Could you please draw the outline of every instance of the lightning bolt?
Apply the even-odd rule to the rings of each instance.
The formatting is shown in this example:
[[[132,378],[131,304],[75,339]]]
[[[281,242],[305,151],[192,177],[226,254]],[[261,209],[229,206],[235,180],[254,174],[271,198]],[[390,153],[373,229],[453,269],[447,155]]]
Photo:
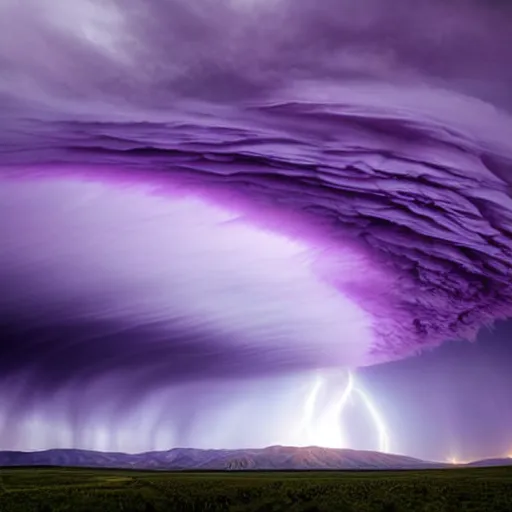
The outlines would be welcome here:
[[[390,450],[390,439],[387,427],[383,417],[369,394],[357,383],[353,372],[346,371],[346,382],[339,398],[330,401],[322,408],[320,402],[322,391],[328,388],[325,375],[317,375],[305,399],[302,419],[299,430],[301,437],[307,444],[337,448],[349,448],[344,431],[342,418],[345,407],[349,401],[357,398],[363,404],[371,419],[379,440],[379,451],[387,454]]]
[[[364,404],[372,419],[379,438],[379,451],[387,454],[390,450],[390,441],[386,425],[384,421],[383,417],[371,399],[367,392],[364,391],[360,386],[354,389],[360,397]]]

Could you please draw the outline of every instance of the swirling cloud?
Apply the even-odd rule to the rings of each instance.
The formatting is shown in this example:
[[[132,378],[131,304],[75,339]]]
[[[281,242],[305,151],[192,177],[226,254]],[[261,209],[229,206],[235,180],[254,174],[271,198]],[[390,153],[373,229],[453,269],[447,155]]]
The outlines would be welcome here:
[[[5,130],[0,134],[0,270],[3,341],[0,350],[0,369],[7,378],[26,378],[25,398],[120,375],[126,382],[110,392],[114,396],[202,378],[236,378],[335,366],[364,366],[402,358],[456,337],[472,338],[481,326],[511,315],[512,209],[509,175],[512,161],[510,76],[511,13],[507,6],[472,3],[402,2],[312,2],[142,1],[100,3],[76,1],[64,6],[26,1],[4,3],[0,24],[0,102]]]

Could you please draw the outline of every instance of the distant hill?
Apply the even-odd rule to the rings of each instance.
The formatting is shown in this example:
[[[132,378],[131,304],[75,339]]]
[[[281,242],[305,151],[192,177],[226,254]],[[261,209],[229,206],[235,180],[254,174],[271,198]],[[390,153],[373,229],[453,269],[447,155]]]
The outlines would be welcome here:
[[[505,466],[512,465],[512,458],[495,458],[491,459],[485,459],[468,463],[466,466],[475,467],[486,467],[501,466]]]
[[[101,452],[73,449],[58,449],[35,452],[0,451],[0,466],[27,466],[42,465],[88,467],[184,470],[327,470],[344,469],[349,470],[437,468],[450,466],[446,464],[429,462],[409,457],[369,451],[361,451],[345,449],[332,449],[316,447],[295,447],[273,446],[261,449],[222,450],[207,450],[183,448],[134,454]]]

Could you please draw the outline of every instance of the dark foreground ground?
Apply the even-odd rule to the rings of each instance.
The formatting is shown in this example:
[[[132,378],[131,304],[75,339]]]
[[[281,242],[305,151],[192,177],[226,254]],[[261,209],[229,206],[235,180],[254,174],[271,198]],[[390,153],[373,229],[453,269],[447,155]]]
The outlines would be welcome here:
[[[421,511],[430,512],[453,511],[512,512],[512,467],[504,468],[476,468],[390,472],[254,472],[220,473],[192,472],[188,473],[93,469],[47,468],[0,468],[0,512],[47,512],[174,511],[180,512],[197,511],[286,511],[387,512],[398,511],[402,512]]]

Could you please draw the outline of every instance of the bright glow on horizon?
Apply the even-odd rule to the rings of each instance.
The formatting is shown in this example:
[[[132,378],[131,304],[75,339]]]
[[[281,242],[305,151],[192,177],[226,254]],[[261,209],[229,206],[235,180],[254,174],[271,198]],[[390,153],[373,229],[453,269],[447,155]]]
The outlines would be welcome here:
[[[300,426],[301,444],[312,445],[330,448],[351,448],[344,431],[343,414],[345,407],[349,400],[354,400],[357,395],[369,414],[373,426],[378,436],[378,451],[385,453],[390,453],[390,440],[387,427],[383,417],[368,393],[363,390],[356,382],[354,374],[348,370],[345,385],[338,400],[328,400],[322,409],[321,396],[321,391],[328,387],[326,376],[318,374],[305,400],[303,417]]]
[[[456,465],[464,465],[474,461],[472,460],[462,460],[455,456],[451,456],[453,457],[448,457],[446,461],[451,464]]]

